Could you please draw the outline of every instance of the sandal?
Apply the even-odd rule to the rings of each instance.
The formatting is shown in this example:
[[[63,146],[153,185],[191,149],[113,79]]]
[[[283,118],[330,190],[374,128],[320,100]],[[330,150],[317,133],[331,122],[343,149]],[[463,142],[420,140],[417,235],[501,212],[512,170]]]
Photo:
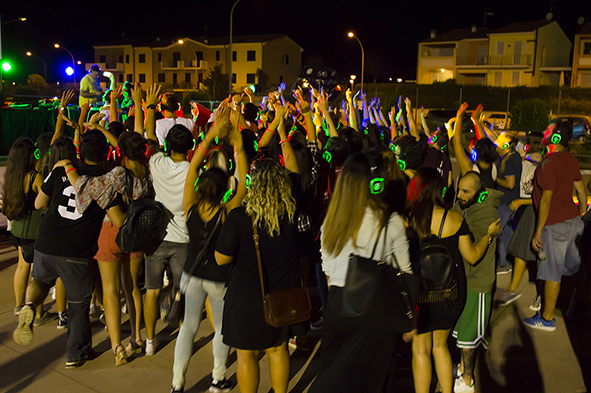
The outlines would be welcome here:
[[[114,353],[116,357],[116,366],[118,367],[124,365],[128,363],[128,356],[126,351],[120,343],[116,348],[114,352]]]
[[[134,354],[138,354],[142,352],[144,345],[143,341],[141,340],[131,341],[131,339],[129,343],[125,349],[126,351],[129,355]]]

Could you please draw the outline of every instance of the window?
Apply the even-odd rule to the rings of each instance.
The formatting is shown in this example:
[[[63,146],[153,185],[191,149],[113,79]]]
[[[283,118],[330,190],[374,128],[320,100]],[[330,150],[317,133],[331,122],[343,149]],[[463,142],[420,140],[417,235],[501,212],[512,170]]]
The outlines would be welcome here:
[[[279,82],[280,84],[283,83],[283,75],[279,75]]]
[[[165,73],[158,73],[158,83],[165,83]]]
[[[191,81],[191,73],[185,73],[185,83],[190,83]]]
[[[591,53],[591,42],[587,42],[583,43],[583,55],[590,55]]]
[[[256,61],[256,51],[247,51],[247,61]]]
[[[118,81],[119,83],[123,83],[124,79],[124,77],[123,79],[124,75],[122,73],[118,75]]]
[[[250,84],[254,84],[255,82],[255,74],[246,74],[246,83]]]
[[[195,51],[195,53],[197,60],[201,61],[205,58],[204,57],[203,51]]]
[[[285,65],[289,65],[289,55],[287,54],[285,55],[284,56],[284,63]]]
[[[123,55],[119,55],[118,60],[119,63],[123,63]]]
[[[499,86],[498,87],[502,86],[502,72],[495,72],[495,86]]]
[[[173,78],[173,85],[176,85],[178,82],[178,78],[177,80],[178,76],[177,73],[174,73],[172,74]]]
[[[99,58],[99,62],[102,63],[106,63],[106,55],[100,55]]]
[[[235,51],[233,51],[232,56],[232,61],[237,61],[237,52]]]
[[[236,83],[236,75],[234,72],[232,75],[232,83]]]
[[[139,54],[138,62],[141,63],[145,63],[146,61],[146,55],[144,54]]]
[[[216,51],[216,53],[215,57],[216,61],[220,61],[220,51]]]
[[[126,63],[129,64],[130,62],[130,58],[129,54],[126,54]]]
[[[145,83],[146,81],[145,74],[139,74],[139,82],[141,83]]]
[[[512,86],[518,86],[520,82],[520,72],[518,71],[513,71],[512,74]]]
[[[203,74],[204,73],[199,73],[198,75],[198,79],[199,83],[202,83],[204,79]]]
[[[133,82],[133,75],[131,74],[127,74],[127,76],[126,80],[131,83]]]
[[[496,55],[504,55],[504,42],[497,42],[496,45]]]
[[[160,62],[162,61],[162,54],[160,51],[157,55],[157,61]]]

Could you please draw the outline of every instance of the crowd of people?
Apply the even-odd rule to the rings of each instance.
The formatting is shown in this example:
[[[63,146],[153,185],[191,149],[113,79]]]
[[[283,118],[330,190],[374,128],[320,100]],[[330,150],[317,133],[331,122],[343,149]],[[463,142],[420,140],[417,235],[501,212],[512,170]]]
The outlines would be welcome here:
[[[384,392],[396,350],[402,345],[411,348],[415,392],[430,392],[433,361],[441,392],[474,392],[474,361],[480,348],[488,348],[488,328],[497,274],[513,273],[509,290],[496,296],[504,307],[517,299],[527,261],[537,261],[537,296],[530,307],[536,314],[523,321],[526,326],[551,332],[557,328],[554,315],[562,276],[576,275],[581,264],[580,243],[587,198],[578,163],[568,149],[573,124],[558,118],[550,123],[537,150],[530,140],[505,133],[498,135],[482,126],[482,104],[470,113],[475,132],[467,149],[462,143],[466,102],[445,126],[430,131],[421,107],[415,120],[410,100],[399,100],[386,117],[378,100],[348,91],[341,106],[320,88],[304,92],[300,87],[288,96],[283,85],[256,104],[251,90],[229,97],[203,122],[195,122],[203,108],[194,104],[191,118],[184,116],[175,93],[160,94],[160,87],[116,86],[114,79],[104,96],[95,82],[101,69],[93,65],[80,97],[81,114],[78,122],[65,116],[75,93],[65,91],[54,134],[43,134],[35,141],[22,137],[10,149],[3,191],[3,212],[11,221],[11,240],[18,249],[19,259],[14,278],[16,328],[13,339],[22,346],[32,342],[34,327],[58,318],[58,328],[68,328],[65,368],[77,368],[93,358],[90,318],[101,318],[108,330],[116,366],[127,364],[135,354],[156,355],[159,347],[156,328],[164,286],[181,292],[184,308],[172,368],[172,392],[181,392],[204,309],[214,329],[211,392],[228,392],[234,387],[226,374],[230,348],[237,349],[237,382],[242,393],[256,392],[259,384],[259,360],[263,350],[268,356],[272,387],[276,393],[287,392],[290,373],[288,342],[306,350],[308,329],[321,330],[321,367],[309,392]],[[404,275],[420,278],[408,281],[407,292],[419,294],[407,304],[409,323],[370,323],[368,318],[352,316],[347,291],[357,284],[351,276],[353,257],[384,262]],[[157,200],[170,214],[163,241],[137,252],[123,253],[116,238],[132,202],[144,199]],[[270,293],[303,286],[317,286],[322,308],[305,323],[277,327],[266,323],[262,292]],[[454,285],[435,294],[425,289],[426,244],[436,244],[450,263],[445,267]],[[122,293],[132,332],[125,346],[121,335]],[[57,316],[44,310],[43,304],[52,286],[56,286]],[[461,353],[461,364],[454,366],[447,342],[451,332]],[[89,117],[92,102],[102,98],[106,101],[101,110]],[[453,152],[460,173],[453,172],[449,152]],[[73,137],[67,136],[66,124],[73,130]],[[580,203],[572,201],[573,187]],[[142,316],[145,326],[145,341],[142,337]]]

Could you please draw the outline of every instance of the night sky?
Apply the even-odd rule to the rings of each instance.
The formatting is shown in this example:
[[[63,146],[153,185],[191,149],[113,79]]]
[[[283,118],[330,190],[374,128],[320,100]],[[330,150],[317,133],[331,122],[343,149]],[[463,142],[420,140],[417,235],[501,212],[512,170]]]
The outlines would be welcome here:
[[[410,1],[342,0],[338,2],[317,0],[278,1],[266,0],[241,0],[234,12],[234,35],[284,33],[304,48],[303,62],[335,68],[343,80],[351,74],[360,74],[361,54],[356,40],[347,38],[347,31],[354,31],[365,47],[366,59],[365,82],[371,82],[378,70],[378,81],[386,81],[388,77],[414,79],[416,75],[417,43],[428,37],[431,29],[442,32],[455,28],[468,28],[475,22],[481,28],[485,7],[495,14],[487,17],[486,25],[493,28],[517,21],[542,20],[550,10],[572,41],[580,16],[591,22],[591,0],[504,0]],[[93,52],[92,45],[121,38],[163,38],[200,37],[205,34],[209,37],[229,35],[229,15],[233,0],[157,2],[151,0],[131,2],[123,1],[56,1],[23,0],[3,3],[3,22],[26,16],[27,22],[13,22],[3,26],[3,57],[13,63],[14,73],[5,76],[5,80],[23,83],[29,73],[43,74],[43,63],[37,58],[25,56],[25,52],[30,51],[42,57],[47,64],[49,82],[62,81],[62,70],[72,63],[68,52],[52,47],[57,42],[68,49],[83,63],[92,61]],[[78,80],[86,72],[81,65],[76,70]]]

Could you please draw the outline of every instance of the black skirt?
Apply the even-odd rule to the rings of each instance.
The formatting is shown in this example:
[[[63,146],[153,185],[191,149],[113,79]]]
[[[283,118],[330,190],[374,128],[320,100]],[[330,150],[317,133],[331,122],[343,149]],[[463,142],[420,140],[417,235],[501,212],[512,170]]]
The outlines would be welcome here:
[[[357,392],[372,393],[382,391],[388,375],[394,350],[395,334],[392,327],[381,324],[374,324],[364,320],[341,318],[342,300],[341,292],[342,288],[332,286],[329,293],[328,304],[323,324],[321,347],[321,366],[319,374],[310,388],[308,393],[322,393],[333,392],[338,393]]]

